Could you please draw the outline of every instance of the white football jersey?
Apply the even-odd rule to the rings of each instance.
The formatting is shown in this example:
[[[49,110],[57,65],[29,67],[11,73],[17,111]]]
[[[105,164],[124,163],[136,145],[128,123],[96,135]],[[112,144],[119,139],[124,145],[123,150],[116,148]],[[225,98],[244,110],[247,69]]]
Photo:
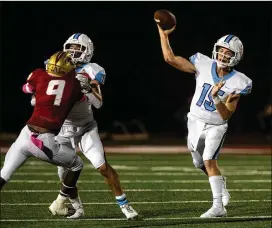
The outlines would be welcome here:
[[[216,61],[200,53],[196,53],[196,54],[190,57],[190,61],[193,63],[197,70],[195,75],[196,81],[196,86],[194,95],[191,103],[190,110],[190,114],[201,120],[206,123],[218,125],[226,123],[227,121],[222,119],[220,115],[217,111],[212,99],[211,92],[214,84],[220,82],[222,78],[217,75],[216,68]],[[219,98],[224,102],[226,101],[228,95],[234,92],[237,94],[245,95],[251,93],[252,84],[252,80],[245,76],[244,74],[234,70],[226,75],[224,77],[225,84],[218,93]]]
[[[74,106],[70,112],[69,113],[63,125],[64,126],[74,126],[81,127],[85,126],[88,122],[90,122],[94,120],[93,116],[93,112],[91,106],[92,104],[86,95],[86,99],[82,99],[81,101],[76,102]],[[76,69],[77,74],[78,73],[87,73],[94,81],[94,79],[98,81],[99,81],[100,84],[104,84],[106,75],[104,68],[95,63],[88,63],[82,65]]]

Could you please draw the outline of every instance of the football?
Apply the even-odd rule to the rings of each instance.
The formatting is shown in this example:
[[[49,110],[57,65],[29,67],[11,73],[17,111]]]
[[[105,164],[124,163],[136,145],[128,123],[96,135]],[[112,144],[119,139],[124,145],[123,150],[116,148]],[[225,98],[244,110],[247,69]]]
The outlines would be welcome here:
[[[164,30],[168,30],[173,28],[176,24],[176,19],[175,17],[170,11],[162,9],[163,10],[157,10],[154,14],[154,19],[159,26]]]

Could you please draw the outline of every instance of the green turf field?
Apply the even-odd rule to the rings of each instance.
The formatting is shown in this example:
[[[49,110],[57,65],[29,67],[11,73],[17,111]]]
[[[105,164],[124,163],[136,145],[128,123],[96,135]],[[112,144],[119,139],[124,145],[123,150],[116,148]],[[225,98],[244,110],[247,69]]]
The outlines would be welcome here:
[[[54,228],[60,227],[77,228],[97,228],[116,227],[120,228],[131,227],[136,228],[145,227],[176,228],[180,227],[201,228],[241,228],[265,228],[272,227],[271,222],[271,156],[241,155],[221,155],[219,162],[224,175],[228,177],[227,186],[232,197],[230,203],[227,207],[228,217],[221,219],[199,219],[200,215],[210,208],[212,197],[207,177],[192,166],[191,156],[187,154],[173,155],[139,155],[109,154],[107,158],[109,162],[118,172],[124,189],[131,204],[143,216],[141,221],[126,221],[102,178],[84,158],[85,165],[78,184],[81,198],[85,207],[85,217],[80,220],[68,220],[62,217],[51,216],[47,209],[53,200],[57,197],[59,185],[56,169],[53,165],[47,164],[35,159],[30,159],[24,166],[19,169],[10,182],[6,185],[1,193],[1,228]],[[1,154],[1,167],[5,156]]]

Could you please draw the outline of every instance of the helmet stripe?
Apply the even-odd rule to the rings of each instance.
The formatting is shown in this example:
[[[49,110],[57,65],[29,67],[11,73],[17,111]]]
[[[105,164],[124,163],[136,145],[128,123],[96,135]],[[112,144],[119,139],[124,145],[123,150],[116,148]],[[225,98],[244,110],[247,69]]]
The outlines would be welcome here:
[[[73,38],[74,39],[78,39],[81,34],[82,33],[76,33]]]
[[[55,64],[57,64],[62,57],[62,56],[66,54],[65,52],[59,52],[57,56],[56,55],[56,60]]]
[[[224,42],[229,43],[230,41],[234,36],[235,35],[229,35],[225,38]]]

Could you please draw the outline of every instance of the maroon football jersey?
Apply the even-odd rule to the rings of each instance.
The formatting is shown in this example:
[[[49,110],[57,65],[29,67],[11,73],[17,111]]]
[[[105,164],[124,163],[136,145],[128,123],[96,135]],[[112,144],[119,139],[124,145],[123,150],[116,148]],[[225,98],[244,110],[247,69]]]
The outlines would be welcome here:
[[[45,70],[41,69],[37,69],[28,77],[27,81],[30,86],[33,87],[33,91],[36,96],[36,103],[31,117],[26,123],[42,127],[55,131],[59,131],[63,123],[76,101],[80,100],[82,96],[81,90],[80,83],[75,77],[75,73],[74,71],[62,77],[55,77],[48,74]]]

